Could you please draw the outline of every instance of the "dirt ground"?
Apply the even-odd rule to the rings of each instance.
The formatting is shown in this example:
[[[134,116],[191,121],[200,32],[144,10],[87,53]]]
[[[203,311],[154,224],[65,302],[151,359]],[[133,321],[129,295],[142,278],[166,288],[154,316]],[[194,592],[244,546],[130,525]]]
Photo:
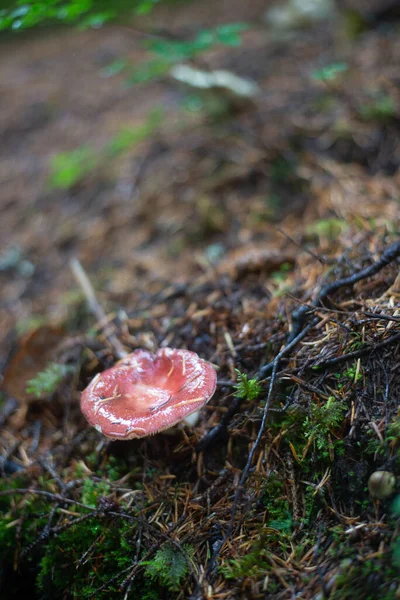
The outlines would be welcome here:
[[[230,2],[164,6],[136,25],[110,25],[96,31],[46,30],[0,39],[0,284],[0,353],[4,392],[0,411],[2,457],[0,587],[3,599],[31,591],[34,598],[273,598],[398,599],[399,524],[394,507],[399,474],[400,315],[399,246],[400,200],[400,40],[397,23],[378,23],[350,36],[345,15],[277,36],[262,20],[267,2]],[[219,383],[197,426],[173,436],[110,443],[86,423],[79,410],[80,393],[95,374],[111,366],[116,358],[114,335],[128,352],[142,347],[152,352],[165,346],[190,349],[216,365]],[[126,85],[126,70],[109,77],[106,67],[122,58],[137,66],[150,56],[143,44],[150,36],[193,37],[199,29],[237,21],[250,22],[240,47],[216,47],[192,62],[200,69],[226,69],[259,84],[259,96],[239,106],[224,97],[197,99],[196,109],[190,110],[191,94],[167,75],[143,85]],[[51,162],[55,156],[87,146],[102,159],[72,186],[60,189],[51,185]],[[142,126],[156,109],[162,109],[159,125],[140,143],[111,158],[102,151],[121,131]],[[71,273],[70,260],[80,260],[107,315],[100,323],[88,309],[85,295]],[[27,383],[53,361],[67,368],[56,389],[27,394]],[[370,497],[368,477],[379,468],[398,479],[386,497]],[[234,392],[238,370],[261,381],[260,394]],[[329,65],[344,65],[331,80],[316,74]],[[324,290],[324,286],[358,273],[361,277]],[[271,363],[286,346],[275,373]],[[307,304],[311,311],[296,316],[295,310]]]

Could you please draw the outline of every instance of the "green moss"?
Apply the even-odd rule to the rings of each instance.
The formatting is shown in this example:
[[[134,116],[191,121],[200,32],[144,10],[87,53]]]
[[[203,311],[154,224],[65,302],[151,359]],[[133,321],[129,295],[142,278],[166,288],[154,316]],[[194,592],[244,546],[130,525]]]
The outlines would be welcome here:
[[[103,481],[99,482],[95,482],[91,479],[86,479],[83,484],[81,496],[81,502],[86,505],[95,508],[97,504],[99,498],[104,496],[108,494],[110,490],[110,486],[107,482]]]
[[[285,413],[282,419],[277,418],[272,427],[272,431],[278,433],[284,431],[283,442],[290,445],[292,452],[296,453],[298,464],[305,473],[311,472],[318,477],[326,468],[326,463],[330,463],[333,455],[340,455],[343,451],[343,441],[336,436],[344,422],[347,406],[345,402],[336,399],[332,396],[320,402],[312,402],[308,410],[296,408]],[[312,459],[312,465],[309,465],[309,455]],[[306,452],[307,447],[311,448]]]
[[[325,458],[329,458],[329,451],[328,436],[340,427],[343,421],[347,408],[343,403],[336,400],[331,395],[326,402],[320,405],[313,404],[311,408],[311,414],[306,417],[302,425],[304,437],[308,440],[312,439],[320,455]],[[332,449],[335,445],[335,441],[331,443]]]
[[[108,598],[117,597],[119,587],[123,579],[123,574],[114,581],[111,581],[117,573],[134,563],[135,544],[130,542],[134,528],[133,524],[114,517],[108,523],[98,518],[92,518],[76,524],[49,541],[40,562],[40,568],[37,580],[38,590],[47,598],[61,598],[67,588],[71,598]],[[104,590],[100,589],[104,585]]]
[[[357,362],[351,366],[342,373],[336,373],[335,376],[338,381],[338,389],[342,390],[345,384],[351,382],[356,383],[362,379],[363,375],[361,368],[358,368]],[[353,342],[351,350],[356,350],[359,346],[357,341]]]
[[[52,508],[47,499],[41,496],[30,495],[24,496],[17,494],[0,497],[0,545],[3,559],[13,559],[16,550],[30,545],[35,541],[39,533],[45,526]],[[0,490],[8,491],[26,487],[26,482],[25,477],[1,481]],[[22,505],[24,506],[17,512],[14,507]]]
[[[338,576],[336,589],[330,597],[331,600],[374,600],[379,597],[382,600],[395,600],[398,586],[398,569],[393,565],[390,555],[385,555],[381,557],[367,560],[363,562],[355,562],[345,568],[343,573]]]
[[[261,547],[261,544],[257,544],[255,548],[251,551],[242,556],[232,559],[227,560],[219,567],[219,571],[227,580],[234,580],[246,578],[251,578],[262,579],[271,569],[271,565],[267,559],[268,552],[266,548]]]
[[[396,457],[400,463],[400,420],[397,415],[388,426],[386,432],[384,440],[382,441],[376,436],[376,432],[372,428],[368,430],[369,439],[365,446],[365,453],[368,455],[376,455],[381,456],[388,455],[391,457]]]
[[[0,496],[0,557],[3,580],[8,582],[1,588],[1,598],[5,600],[25,594],[28,580],[32,591],[35,586],[38,596],[44,600],[83,600],[95,598],[100,600],[120,598],[123,585],[131,570],[137,563],[137,521],[131,507],[129,516],[108,498],[112,489],[109,480],[105,479],[99,481],[86,478],[76,496],[85,507],[77,503],[63,507],[55,504],[56,498],[30,493]],[[181,552],[174,547],[164,546],[139,568],[126,597],[147,600],[157,600],[163,597],[173,598],[190,571],[188,561],[193,559],[194,549],[186,544]],[[7,490],[28,489],[32,484],[24,477],[0,481],[0,491]],[[55,493],[55,481],[40,475],[37,482],[40,490]],[[104,464],[104,469],[115,476],[121,467],[121,461],[113,459]],[[143,539],[141,551],[144,556],[149,548]],[[71,514],[65,516],[65,507]]]
[[[270,476],[265,485],[262,492],[262,498],[263,504],[268,511],[269,526],[273,528],[273,523],[279,523],[287,520],[290,514],[289,509],[290,508],[287,496],[285,493],[282,479],[277,475],[274,474]]]

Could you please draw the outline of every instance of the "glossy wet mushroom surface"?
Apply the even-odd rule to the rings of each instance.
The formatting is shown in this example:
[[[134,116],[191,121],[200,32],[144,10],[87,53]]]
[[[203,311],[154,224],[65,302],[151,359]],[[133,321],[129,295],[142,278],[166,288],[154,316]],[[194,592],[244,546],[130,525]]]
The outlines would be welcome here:
[[[213,366],[192,351],[164,348],[154,354],[145,350],[136,350],[119,361],[111,368],[97,375],[82,393],[81,400],[81,409],[88,422],[104,435],[110,438],[124,440],[144,437],[172,427],[204,406],[214,394],[217,377]]]

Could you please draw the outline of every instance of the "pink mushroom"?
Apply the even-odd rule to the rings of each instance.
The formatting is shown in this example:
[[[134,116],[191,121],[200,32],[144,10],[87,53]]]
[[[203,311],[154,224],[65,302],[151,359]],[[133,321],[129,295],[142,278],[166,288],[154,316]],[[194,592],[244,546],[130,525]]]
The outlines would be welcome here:
[[[105,436],[114,439],[126,440],[148,436],[170,428],[202,408],[213,395],[216,387],[216,373],[212,365],[192,351],[164,348],[153,354],[145,350],[136,350],[119,361],[111,368],[95,376],[87,388],[81,394],[81,409],[88,422]]]

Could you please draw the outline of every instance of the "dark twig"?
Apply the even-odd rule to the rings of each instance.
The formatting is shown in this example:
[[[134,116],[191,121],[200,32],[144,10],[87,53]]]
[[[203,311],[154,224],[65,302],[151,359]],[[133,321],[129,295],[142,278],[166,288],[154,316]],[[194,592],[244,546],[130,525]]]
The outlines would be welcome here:
[[[324,369],[328,368],[333,367],[346,361],[355,359],[376,351],[382,349],[382,348],[400,341],[400,332],[377,344],[368,346],[352,352],[330,359],[318,364],[311,364],[309,368],[316,369]]]
[[[75,500],[69,499],[59,494],[56,494],[42,490],[38,490],[31,488],[19,488],[15,489],[4,490],[0,491],[0,497],[10,495],[20,494],[22,495],[27,494],[31,494],[43,496],[61,503],[69,504],[73,504],[91,511],[93,511],[93,507],[79,502]]]
[[[269,372],[273,370],[274,365],[276,359],[280,360],[282,358],[292,350],[307,334],[318,322],[320,319],[316,318],[303,329],[303,330],[299,332],[295,338],[290,339],[286,345],[279,353],[274,360],[261,368],[258,375],[257,379],[259,380],[264,378]]]
[[[272,370],[267,397],[259,430],[254,444],[250,452],[245,466],[242,473],[235,495],[231,511],[231,516],[229,525],[224,537],[215,544],[213,548],[213,553],[207,570],[210,574],[214,569],[216,560],[222,547],[233,531],[235,516],[237,511],[237,507],[243,491],[244,485],[249,473],[255,453],[259,447],[264,431],[272,397],[273,390],[276,382],[279,364],[282,357],[289,353],[307,334],[310,329],[315,326],[319,319],[315,318],[312,322],[305,327],[298,335],[298,336],[285,346],[276,356],[273,362],[266,365],[261,369],[257,376],[258,381],[264,377],[266,373]],[[209,435],[212,442],[222,432],[217,426],[204,439],[203,443],[207,444]],[[208,447],[204,444],[201,448]],[[239,398],[234,399],[239,402]],[[224,423],[225,428],[228,425]]]
[[[363,314],[367,317],[378,320],[385,320],[391,322],[400,322],[400,316],[388,315],[378,313],[374,313],[364,312],[361,314]]]
[[[46,525],[35,540],[23,549],[22,549],[20,554],[21,558],[22,558],[31,552],[37,545],[41,544],[47,540],[51,536],[52,530],[52,523],[57,511],[58,503],[51,508]]]
[[[263,410],[262,418],[259,430],[255,441],[249,453],[245,467],[242,472],[238,487],[236,491],[232,508],[231,519],[227,536],[229,535],[232,530],[234,521],[235,512],[243,490],[243,487],[249,473],[255,453],[259,447],[264,431],[274,388],[276,381],[277,372],[280,360],[280,357],[278,353],[273,363],[273,368],[269,385],[268,394]]]
[[[249,453],[247,461],[242,473],[238,486],[236,490],[232,506],[230,521],[226,532],[223,538],[216,543],[213,549],[214,550],[207,570],[209,574],[214,568],[216,560],[224,544],[232,533],[234,527],[234,523],[238,505],[243,492],[245,482],[247,478],[251,468],[255,454],[260,444],[264,431],[274,387],[275,386],[277,371],[280,359],[279,353],[274,360],[273,364],[273,368],[269,385],[267,398],[264,406],[262,419],[256,439]]]
[[[211,446],[219,439],[223,438],[226,432],[228,426],[233,417],[239,409],[240,405],[242,402],[242,398],[235,396],[230,404],[228,410],[224,413],[219,422],[216,426],[212,429],[201,439],[196,448],[198,452],[201,452],[208,449]]]
[[[0,427],[2,427],[10,416],[15,412],[18,406],[18,403],[16,399],[11,397],[6,397],[3,401],[0,410]]]
[[[42,456],[37,459],[37,463],[46,471],[50,474],[50,475],[58,484],[60,488],[61,492],[65,492],[67,486],[66,485],[58,475],[57,471],[55,469],[51,463],[47,458]]]
[[[292,330],[289,338],[289,342],[297,337],[303,327],[305,321],[315,308],[318,308],[330,296],[335,293],[340,289],[347,286],[351,286],[364,279],[372,276],[376,274],[386,266],[400,256],[400,240],[390,245],[376,262],[360,271],[349,276],[338,280],[330,284],[323,286],[315,299],[308,305],[304,305],[292,313]]]
[[[223,437],[231,420],[238,410],[242,401],[242,398],[234,397],[227,412],[222,417],[217,425],[202,438],[197,446],[197,451],[200,452],[207,449],[219,439]],[[304,330],[299,333],[298,336],[285,346],[277,355],[273,361],[261,368],[255,378],[259,381],[265,378],[268,373],[272,371],[276,360],[278,359],[278,363],[287,354],[305,337],[310,330],[320,320],[316,317],[312,322],[305,327]]]
[[[311,251],[310,249],[304,247],[293,239],[290,235],[285,232],[279,227],[276,225],[274,225],[275,229],[280,233],[293,244],[297,247],[311,256],[319,262],[324,265],[328,262],[324,258],[320,256],[319,256]]]
[[[99,541],[102,538],[103,534],[102,531],[90,545],[87,549],[81,556],[79,560],[77,562],[77,568],[78,568],[84,565],[88,562],[90,553],[95,549]]]

